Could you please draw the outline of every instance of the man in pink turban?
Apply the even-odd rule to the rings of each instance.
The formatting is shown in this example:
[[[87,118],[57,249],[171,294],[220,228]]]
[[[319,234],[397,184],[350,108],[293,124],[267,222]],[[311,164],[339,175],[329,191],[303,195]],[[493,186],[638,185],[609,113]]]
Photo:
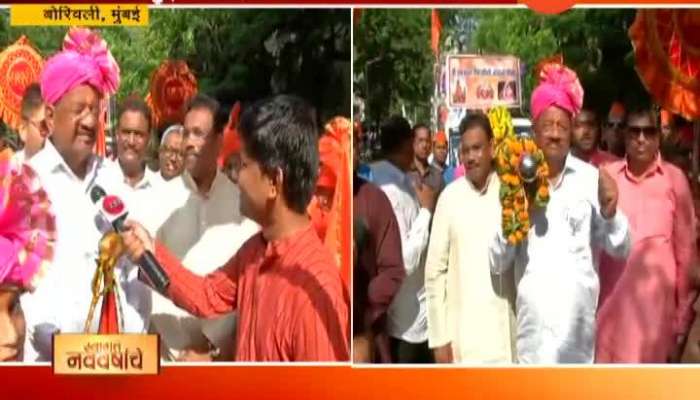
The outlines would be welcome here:
[[[531,227],[527,239],[517,246],[510,246],[499,231],[491,248],[492,272],[502,274],[514,264],[517,287],[517,357],[519,363],[590,363],[594,362],[595,320],[599,288],[596,249],[601,248],[614,257],[626,257],[630,248],[627,218],[617,209],[617,187],[609,175],[574,157],[569,154],[573,117],[581,110],[583,91],[574,72],[559,64],[550,64],[543,68],[539,85],[532,94],[531,105],[535,141],[544,154],[550,170],[550,200],[545,208],[537,208],[530,211]]]
[[[47,61],[40,78],[42,96],[46,105],[45,120],[50,135],[44,146],[29,162],[40,178],[56,213],[56,234],[55,257],[45,283],[29,296],[23,296],[22,303],[27,321],[27,339],[25,347],[25,360],[42,361],[51,358],[51,335],[58,332],[82,332],[92,298],[91,285],[99,252],[98,242],[110,228],[109,223],[100,217],[89,196],[90,187],[98,184],[109,194],[119,196],[128,206],[132,195],[126,185],[118,165],[104,159],[94,153],[104,96],[115,94],[119,84],[119,67],[107,48],[106,42],[94,31],[82,27],[69,30],[64,41],[62,50]],[[138,282],[136,266],[121,259],[129,267],[116,269],[120,304],[122,332],[144,332],[146,318],[150,311],[150,295],[146,286]],[[94,318],[91,332],[95,332],[99,324],[99,318]]]

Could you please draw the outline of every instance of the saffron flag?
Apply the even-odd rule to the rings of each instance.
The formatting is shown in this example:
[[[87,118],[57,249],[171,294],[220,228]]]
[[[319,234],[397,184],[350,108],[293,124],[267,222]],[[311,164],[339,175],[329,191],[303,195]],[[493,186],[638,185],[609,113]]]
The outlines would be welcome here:
[[[433,8],[431,16],[431,47],[434,53],[436,58],[439,57],[439,48],[440,36],[442,28],[442,24],[437,10]]]

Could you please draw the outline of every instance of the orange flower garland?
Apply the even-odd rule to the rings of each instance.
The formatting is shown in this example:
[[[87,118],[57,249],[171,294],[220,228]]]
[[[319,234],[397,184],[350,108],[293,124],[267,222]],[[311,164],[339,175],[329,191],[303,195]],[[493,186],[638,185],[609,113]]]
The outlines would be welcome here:
[[[491,110],[488,115],[495,138],[495,156],[496,170],[501,182],[500,199],[502,207],[502,231],[504,236],[512,246],[521,242],[527,237],[530,227],[529,204],[539,207],[545,207],[549,199],[548,175],[549,171],[542,151],[538,148],[530,135],[515,135],[510,114],[506,108],[498,107]],[[531,172],[531,178],[527,179]]]

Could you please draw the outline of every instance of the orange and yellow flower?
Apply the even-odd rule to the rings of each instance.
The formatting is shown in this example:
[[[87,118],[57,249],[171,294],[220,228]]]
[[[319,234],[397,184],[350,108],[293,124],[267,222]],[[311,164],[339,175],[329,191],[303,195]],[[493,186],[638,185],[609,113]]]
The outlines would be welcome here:
[[[502,232],[510,244],[515,245],[521,242],[527,237],[530,227],[528,204],[533,204],[537,207],[545,206],[549,198],[549,192],[547,179],[549,172],[543,153],[537,147],[536,143],[530,138],[520,138],[515,136],[510,113],[503,107],[498,107],[491,110],[488,116],[494,132],[500,132],[495,136],[494,153],[498,175],[504,188],[499,195],[502,207]],[[520,161],[525,152],[532,155],[537,164],[538,185],[533,187],[524,185],[519,173]]]

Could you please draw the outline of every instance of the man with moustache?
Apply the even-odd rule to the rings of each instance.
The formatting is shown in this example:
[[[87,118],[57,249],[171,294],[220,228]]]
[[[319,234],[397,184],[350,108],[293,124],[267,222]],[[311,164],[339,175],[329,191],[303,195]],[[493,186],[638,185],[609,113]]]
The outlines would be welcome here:
[[[434,191],[438,193],[444,188],[445,184],[440,170],[429,163],[428,159],[430,155],[432,142],[429,129],[425,124],[418,124],[413,128],[414,140],[414,164],[412,169],[408,174],[414,182],[427,185]]]
[[[128,190],[116,165],[94,154],[101,100],[106,95],[115,93],[119,84],[119,68],[110,53],[105,42],[94,32],[84,28],[75,28],[70,30],[64,41],[64,49],[47,61],[40,78],[41,92],[46,105],[45,123],[51,133],[43,149],[28,161],[42,181],[56,216],[56,241],[52,266],[35,292],[21,297],[27,323],[25,361],[47,361],[51,359],[52,333],[82,333],[91,301],[92,285],[100,238],[112,228],[107,221],[96,217],[95,207],[90,199],[89,190],[95,184],[101,186],[107,193],[117,195],[128,203],[126,194]],[[122,257],[116,278],[120,295],[118,299],[122,325],[120,330],[125,333],[144,333],[150,313],[150,291],[138,278],[138,268]],[[97,332],[99,319],[94,317],[90,332]],[[99,302],[95,308],[102,309]]]
[[[624,133],[627,158],[609,165],[608,169],[617,183],[620,193],[620,208],[629,219],[633,234],[631,252],[626,262],[606,259],[600,265],[601,292],[596,345],[596,363],[666,363],[674,355],[679,353],[693,318],[690,269],[696,259],[695,235],[696,221],[693,200],[687,179],[680,169],[661,159],[659,151],[661,136],[655,113],[648,109],[629,112]]]
[[[603,126],[601,145],[602,148],[620,159],[625,156],[625,146],[624,142],[623,131],[626,114],[624,106],[619,102],[614,102],[611,107],[606,120]]]
[[[183,151],[182,146],[184,126],[179,125],[173,125],[166,129],[162,136],[159,151],[159,168],[160,174],[163,180],[168,181],[180,175],[182,172],[184,164],[183,159]]]
[[[629,251],[630,236],[627,219],[617,207],[618,195],[617,187],[611,175],[569,155],[573,120],[580,110],[583,100],[583,90],[574,72],[560,64],[549,64],[543,68],[543,79],[532,94],[531,103],[535,141],[544,154],[549,170],[549,184],[550,198],[545,208],[530,208],[531,227],[525,241],[515,246],[508,243],[499,229],[491,248],[491,265],[494,273],[502,273],[508,270],[514,262],[517,288],[517,359],[519,363],[549,364],[554,363],[592,363],[594,359],[595,333],[595,321],[599,288],[596,254],[598,248],[617,258],[625,259]]]
[[[116,140],[118,164],[124,176],[125,183],[136,192],[143,191],[151,188],[159,182],[158,176],[146,166],[146,155],[151,138],[151,112],[147,104],[139,98],[128,98],[121,104],[118,116],[118,121],[116,129]]]
[[[258,231],[258,226],[239,212],[240,190],[218,168],[217,161],[220,151],[224,127],[228,119],[228,114],[215,99],[199,93],[187,106],[184,121],[184,142],[185,170],[182,175],[173,179],[154,191],[152,206],[154,216],[149,218],[146,227],[184,266],[194,273],[203,275],[224,264],[233,256],[242,244]],[[151,330],[160,334],[163,347],[162,355],[167,360],[193,361],[222,360],[233,360],[234,343],[230,340],[235,330],[235,318],[231,313],[212,320],[200,319],[177,307],[168,299],[154,292]]]
[[[596,167],[618,160],[617,157],[606,151],[599,149],[600,127],[596,113],[591,108],[583,108],[579,114],[575,116],[572,135],[572,146],[571,151],[573,155],[586,162]]]
[[[459,178],[447,186],[438,200],[434,215],[425,269],[425,282],[427,302],[429,343],[434,352],[436,363],[512,363],[514,356],[514,285],[512,272],[498,276],[491,275],[489,260],[489,246],[495,230],[499,229],[501,219],[499,203],[500,182],[493,169],[493,134],[487,117],[481,114],[467,116],[461,125],[463,129],[460,148],[462,159],[466,167],[466,177]]]

